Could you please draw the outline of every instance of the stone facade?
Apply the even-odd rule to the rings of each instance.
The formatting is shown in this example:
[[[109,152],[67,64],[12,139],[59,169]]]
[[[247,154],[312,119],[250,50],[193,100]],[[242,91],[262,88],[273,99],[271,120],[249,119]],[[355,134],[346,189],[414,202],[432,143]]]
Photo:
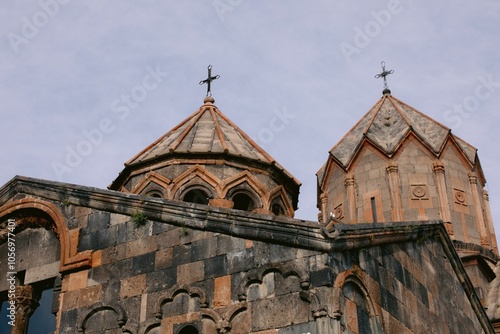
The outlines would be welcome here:
[[[473,332],[493,332],[483,307],[443,225],[439,222],[410,222],[394,224],[335,224],[333,228],[314,222],[167,200],[18,177],[2,188],[0,217],[18,219],[18,241],[26,243],[17,260],[26,264],[25,287],[33,286],[36,280],[61,278],[61,289],[56,301],[57,333],[181,333],[183,329],[206,333],[455,333],[465,328]],[[78,236],[67,241],[71,256],[61,260],[61,248],[55,240],[65,234]],[[69,259],[86,256],[88,260],[68,268]],[[41,247],[46,254],[44,262],[34,262],[34,253],[41,252]],[[27,280],[31,268],[41,274],[38,278]],[[60,217],[67,225],[56,224],[52,217]],[[6,247],[4,243],[0,248],[3,262]],[[58,270],[53,270],[53,263],[59,264]],[[46,240],[47,245],[33,240]],[[52,216],[44,220],[39,217]]]

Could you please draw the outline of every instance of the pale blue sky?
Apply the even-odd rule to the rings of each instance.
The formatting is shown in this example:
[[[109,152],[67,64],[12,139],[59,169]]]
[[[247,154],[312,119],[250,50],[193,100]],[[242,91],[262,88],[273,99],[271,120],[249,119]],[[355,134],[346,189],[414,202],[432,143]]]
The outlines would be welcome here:
[[[251,1],[234,0],[172,1],[95,1],[42,0],[38,1],[5,1],[0,4],[0,99],[2,143],[0,147],[0,184],[20,175],[105,188],[117,175],[126,161],[193,112],[202,104],[206,88],[197,84],[206,77],[206,65],[213,64],[213,73],[221,76],[212,86],[217,106],[303,183],[296,217],[313,221],[317,218],[315,173],[327,159],[327,152],[381,96],[382,82],[374,78],[383,59],[394,72],[388,79],[393,95],[451,128],[454,133],[477,148],[486,177],[496,228],[500,233],[500,165],[497,145],[500,98],[500,64],[499,60],[500,2],[483,0],[446,2],[424,1]],[[278,113],[291,115],[277,128],[271,129],[272,120]],[[70,150],[85,152],[80,159],[66,160]],[[67,170],[56,172],[54,166],[66,165]],[[85,144],[93,133],[91,147]]]

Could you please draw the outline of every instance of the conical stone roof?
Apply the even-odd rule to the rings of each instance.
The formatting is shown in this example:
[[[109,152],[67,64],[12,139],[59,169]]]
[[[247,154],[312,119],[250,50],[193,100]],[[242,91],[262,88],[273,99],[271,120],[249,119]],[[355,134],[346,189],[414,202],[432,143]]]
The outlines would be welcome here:
[[[331,156],[346,169],[356,155],[364,139],[369,141],[388,156],[392,156],[410,131],[425,145],[438,156],[441,152],[450,135],[456,142],[470,162],[474,165],[477,149],[451,133],[450,129],[417,110],[394,97],[387,90],[381,98],[330,151]]]
[[[130,160],[125,165],[130,165],[145,162],[167,154],[178,153],[222,153],[268,163],[275,163],[275,160],[270,156],[261,148],[247,135],[221,112],[213,103],[214,99],[211,97],[206,97],[203,105],[197,111]]]

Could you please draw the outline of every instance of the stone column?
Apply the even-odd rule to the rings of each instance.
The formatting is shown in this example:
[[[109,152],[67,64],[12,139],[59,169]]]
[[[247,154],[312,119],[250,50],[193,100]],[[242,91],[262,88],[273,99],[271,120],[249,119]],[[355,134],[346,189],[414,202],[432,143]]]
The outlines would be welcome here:
[[[356,193],[354,176],[350,173],[346,175],[345,182],[344,184],[347,192],[347,200],[349,208],[348,213],[349,211],[349,219],[348,221],[352,224],[358,223],[357,222],[356,207]]]
[[[483,191],[483,199],[485,210],[485,216],[489,230],[491,246],[493,247],[493,251],[498,255],[498,248],[495,231],[489,202],[489,197],[488,193],[484,188]]]
[[[320,196],[320,205],[321,215],[321,219],[323,223],[328,223],[329,215],[329,214],[327,211],[327,209],[328,195],[323,192],[322,192]]]
[[[489,241],[487,230],[485,225],[485,221],[483,213],[482,208],[480,197],[477,184],[477,177],[475,173],[471,172],[468,177],[472,195],[474,205],[476,213],[476,219],[480,237],[481,246],[487,247],[490,246]]]
[[[11,334],[25,334],[27,331],[28,323],[29,319],[39,305],[39,301],[41,297],[41,291],[37,291],[30,285],[23,286],[17,286],[15,291],[16,295],[15,299],[16,303],[16,311],[15,326],[13,326]]]
[[[388,175],[389,181],[389,189],[391,194],[392,212],[392,222],[400,222],[404,221],[404,216],[402,204],[401,200],[400,181],[399,175],[398,166],[390,163],[386,170]]]
[[[438,197],[439,209],[441,219],[444,223],[448,233],[452,237],[454,235],[453,226],[451,221],[451,217],[450,206],[447,194],[445,176],[445,170],[444,166],[442,162],[438,161],[433,164],[433,169],[435,176]]]

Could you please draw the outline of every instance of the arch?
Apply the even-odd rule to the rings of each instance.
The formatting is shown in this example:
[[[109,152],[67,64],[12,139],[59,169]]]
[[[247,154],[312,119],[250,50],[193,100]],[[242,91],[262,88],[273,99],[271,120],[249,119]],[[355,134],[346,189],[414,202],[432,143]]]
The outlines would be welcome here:
[[[170,198],[170,194],[169,189],[172,182],[171,180],[153,171],[151,171],[144,176],[131,190],[130,193],[135,194],[140,194],[144,190],[151,184],[153,183],[157,185],[166,192],[163,197]]]
[[[175,199],[179,199],[184,190],[189,187],[195,185],[202,185],[209,190],[209,194],[212,197],[216,196],[221,197],[217,189],[221,181],[215,176],[203,167],[199,165],[195,165],[182,173],[174,179],[172,188],[171,189],[171,193]],[[197,176],[200,180],[195,180]]]
[[[225,198],[230,197],[239,189],[245,189],[254,193],[258,197],[260,202],[266,197],[267,191],[265,187],[247,170],[224,181],[220,186],[221,190],[221,194],[220,198]],[[243,183],[247,183],[247,187],[241,187],[240,185],[245,184]],[[259,204],[262,205],[262,203]]]
[[[277,215],[273,209],[273,204],[277,204],[281,206],[283,211],[283,215],[290,217],[294,217],[294,210],[292,205],[289,200],[285,190],[283,186],[279,185],[270,192],[268,198],[270,199],[267,201],[269,204],[269,211],[273,212],[273,214]],[[281,204],[277,203],[281,202]]]
[[[167,303],[173,301],[176,296],[182,293],[186,294],[190,297],[199,297],[200,308],[204,308],[208,307],[208,303],[205,292],[203,289],[196,287],[192,287],[188,285],[184,284],[176,284],[167,291],[159,296],[154,308],[155,312],[154,314],[157,319],[162,319],[163,316],[162,311],[162,307]]]
[[[352,291],[353,294],[358,294],[366,306],[366,315],[369,319],[364,319],[368,325],[371,333],[378,334],[383,333],[380,320],[381,319],[380,315],[381,313],[380,306],[373,302],[371,295],[372,294],[367,288],[367,283],[370,278],[362,269],[356,266],[353,269],[346,271],[338,275],[334,283],[332,307],[330,310],[330,316],[337,319],[341,323],[343,327],[346,326],[345,321],[345,315],[346,301],[344,300],[346,291]],[[342,315],[339,320],[338,315]]]
[[[310,282],[309,275],[306,269],[293,263],[270,263],[248,271],[242,279],[238,289],[238,297],[240,301],[247,301],[247,290],[251,284],[262,284],[265,275],[272,272],[276,272],[282,275],[285,279],[291,276],[294,276],[298,278],[300,283],[300,288],[303,290],[308,290],[310,286]]]
[[[180,195],[179,193],[179,198],[183,200],[185,202],[201,204],[208,205],[210,198],[213,197],[213,196],[209,189],[201,185],[195,185],[185,189]]]
[[[231,305],[226,309],[222,309],[225,311],[221,314],[218,312],[223,311],[219,309],[216,311],[212,309],[202,309],[201,311],[202,319],[209,319],[216,324],[218,333],[229,333],[232,327],[232,322],[236,316],[243,312],[247,310],[247,302],[239,302],[241,303]]]
[[[87,323],[91,317],[99,312],[110,310],[116,314],[117,325],[120,329],[124,326],[127,321],[127,317],[125,312],[122,306],[117,303],[105,304],[101,302],[90,311],[86,314],[79,327],[78,332],[84,333],[87,328]]]
[[[77,245],[71,243],[71,239],[78,240],[79,228],[72,230],[71,234],[68,229],[63,215],[53,203],[48,202],[33,198],[28,198],[30,197],[15,201],[9,203],[0,208],[0,220],[15,216],[17,214],[24,211],[35,210],[40,211],[49,216],[54,228],[54,231],[59,238],[60,246],[60,272],[64,272],[82,268],[91,266],[91,251],[89,250],[77,253]],[[70,234],[74,235],[72,239]]]
[[[200,329],[196,326],[193,324],[187,323],[189,324],[185,324],[175,333],[178,334],[198,334],[200,333]]]

